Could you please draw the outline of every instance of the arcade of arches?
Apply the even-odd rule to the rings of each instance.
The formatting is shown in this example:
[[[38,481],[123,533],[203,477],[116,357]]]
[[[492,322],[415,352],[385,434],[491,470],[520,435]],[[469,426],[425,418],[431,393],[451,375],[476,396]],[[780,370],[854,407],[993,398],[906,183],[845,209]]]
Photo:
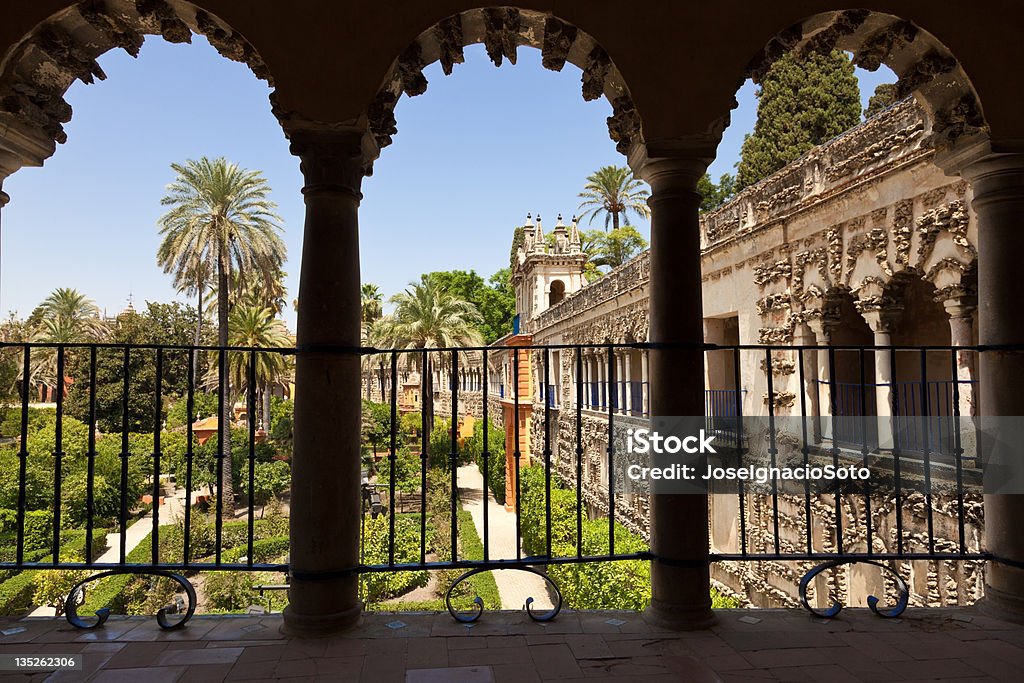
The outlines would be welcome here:
[[[899,94],[914,96],[926,113],[925,141],[941,169],[970,183],[978,228],[978,319],[981,344],[1012,344],[1024,341],[1024,316],[1020,316],[1019,254],[1024,253],[1024,234],[1017,224],[1024,210],[1024,122],[1019,74],[1024,72],[1024,55],[1017,33],[1024,20],[1024,7],[984,0],[967,9],[954,3],[878,0],[873,11],[844,9],[827,0],[801,0],[785,3],[595,3],[584,0],[525,0],[516,7],[479,8],[463,0],[401,0],[391,3],[315,0],[298,3],[254,3],[237,0],[39,0],[6,3],[0,23],[0,181],[24,166],[40,166],[66,137],[63,126],[73,114],[62,96],[72,82],[105,78],[94,58],[112,48],[137,53],[146,34],[186,43],[193,32],[204,34],[223,56],[245,63],[272,87],[271,106],[302,165],[306,214],[300,281],[291,558],[294,573],[285,626],[295,634],[319,634],[352,624],[361,612],[352,568],[358,560],[360,373],[358,357],[318,353],[319,348],[359,346],[358,212],[361,180],[398,132],[394,102],[427,90],[422,66],[439,60],[447,73],[461,62],[464,45],[483,42],[493,62],[514,61],[519,46],[539,48],[546,68],[580,67],[582,97],[610,100],[609,135],[637,174],[651,184],[650,340],[699,344],[703,339],[697,182],[710,162],[739,86],[747,76],[757,80],[771,61],[786,50],[844,49],[865,69],[887,64],[899,77]],[[698,496],[653,496],[650,504],[653,594],[649,618],[684,629],[710,619],[707,506]],[[1024,503],[1014,496],[988,496],[986,503],[987,548],[997,558],[986,573],[988,605],[993,609],[1024,616],[1024,535]],[[656,415],[702,414],[703,364],[699,350],[668,357],[664,351],[650,354],[650,407]],[[989,354],[980,365],[981,405],[991,415],[1024,415],[1024,395],[1004,378],[1022,375],[1024,360],[1013,354]],[[341,394],[352,400],[318,400]]]

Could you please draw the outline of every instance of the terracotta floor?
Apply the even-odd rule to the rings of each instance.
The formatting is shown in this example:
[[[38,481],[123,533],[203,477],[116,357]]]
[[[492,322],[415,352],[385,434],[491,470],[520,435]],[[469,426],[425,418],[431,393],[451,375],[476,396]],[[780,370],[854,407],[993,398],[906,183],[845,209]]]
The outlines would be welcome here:
[[[487,613],[471,628],[455,623],[447,614],[370,614],[359,628],[344,635],[314,640],[293,640],[280,635],[281,617],[197,617],[181,632],[161,632],[152,618],[111,618],[105,628],[94,632],[73,631],[63,620],[33,618],[0,620],[0,655],[84,653],[83,671],[2,675],[0,680],[128,682],[139,683],[273,680],[455,682],[510,682],[594,678],[609,680],[717,681],[810,680],[824,681],[957,680],[1024,681],[1024,627],[984,617],[969,609],[926,610],[912,608],[899,620],[883,620],[864,610],[845,610],[836,620],[822,621],[793,610],[722,610],[712,630],[679,634],[649,628],[635,612],[565,612],[548,625],[533,624],[520,612]]]

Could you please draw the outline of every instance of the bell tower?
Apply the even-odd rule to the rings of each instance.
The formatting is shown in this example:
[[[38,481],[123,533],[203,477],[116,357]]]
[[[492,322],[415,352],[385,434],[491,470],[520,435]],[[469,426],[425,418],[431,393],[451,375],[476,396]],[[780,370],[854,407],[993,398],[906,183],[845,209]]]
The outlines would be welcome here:
[[[531,320],[569,295],[583,288],[587,283],[583,273],[587,257],[582,251],[577,219],[573,217],[570,227],[566,228],[560,213],[550,236],[545,236],[539,213],[534,224],[532,216],[528,213],[526,223],[521,227],[522,241],[517,250],[512,266],[512,281],[516,295],[516,310],[522,331],[527,331]]]

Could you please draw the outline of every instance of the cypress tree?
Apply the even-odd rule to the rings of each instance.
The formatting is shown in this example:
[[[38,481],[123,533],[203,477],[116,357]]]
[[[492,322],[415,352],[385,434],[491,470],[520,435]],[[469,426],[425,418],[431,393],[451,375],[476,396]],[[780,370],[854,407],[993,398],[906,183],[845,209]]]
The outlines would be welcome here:
[[[843,52],[834,50],[827,54],[811,53],[802,58],[789,52],[773,64],[763,79],[758,94],[758,114],[753,133],[745,137],[738,166],[737,189],[741,189],[762,179],[796,159],[812,148],[847,130],[861,121],[860,93],[852,62]]]
[[[869,100],[867,106],[864,111],[864,118],[868,119],[896,102],[897,89],[895,83],[884,83],[878,85]]]

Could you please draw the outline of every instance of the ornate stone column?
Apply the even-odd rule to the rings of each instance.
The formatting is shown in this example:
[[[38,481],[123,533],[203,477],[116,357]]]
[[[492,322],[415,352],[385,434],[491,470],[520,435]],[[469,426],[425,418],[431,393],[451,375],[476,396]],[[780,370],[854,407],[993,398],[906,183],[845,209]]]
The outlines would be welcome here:
[[[292,494],[290,515],[291,575],[288,606],[284,612],[284,631],[299,636],[317,636],[355,625],[361,611],[354,568],[359,564],[360,503],[360,356],[354,349],[360,345],[360,286],[358,216],[365,156],[361,147],[362,135],[355,131],[302,130],[291,134],[291,152],[300,157],[306,210],[298,301],[294,454],[292,462]]]
[[[627,349],[623,353],[623,372],[621,376],[623,383],[625,395],[623,408],[626,415],[632,415],[632,389],[631,384],[633,380],[632,374],[631,357],[632,351]]]
[[[802,357],[804,385],[800,389],[805,397],[807,408],[807,414],[802,416],[808,426],[808,435],[814,444],[820,441],[820,407],[818,377],[818,351],[811,349],[806,349],[798,354],[797,362],[800,363]],[[798,323],[794,328],[793,344],[797,346],[814,346],[818,344],[817,338],[810,325],[806,323]]]
[[[1024,319],[1019,310],[1024,297],[1024,284],[1020,270],[1020,255],[1024,253],[1024,231],[1020,228],[1024,213],[1024,153],[996,154],[986,145],[971,150],[973,158],[961,159],[961,175],[972,184],[973,194],[972,206],[977,215],[979,255],[978,301],[980,344],[998,346],[1024,343]],[[1024,622],[1024,533],[1024,494],[985,494],[985,546],[994,558],[985,572],[986,592],[980,606],[989,612],[1011,620]],[[1024,352],[994,349],[979,354],[980,405],[982,418],[992,416],[1021,418],[1024,414],[1024,394],[1015,378],[1024,377]],[[1016,459],[1019,450],[1010,455]]]
[[[942,301],[950,319],[951,345],[957,347],[973,346],[973,323],[977,305],[976,297],[965,295],[952,297]],[[972,383],[976,378],[975,351],[956,351],[956,380],[959,385],[959,408],[961,417],[972,417],[978,414],[975,398],[975,387]]]
[[[627,414],[625,393],[626,385],[626,377],[624,369],[625,365],[623,349],[615,350],[615,382],[614,387],[616,412],[620,414]]]
[[[652,416],[704,416],[704,365],[700,243],[698,213],[701,198],[696,186],[714,153],[705,147],[655,154],[649,143],[648,157],[631,164],[653,188],[648,201],[651,211],[650,338],[652,344],[668,344],[672,348],[654,348],[650,355],[650,411]],[[704,628],[713,621],[710,601],[708,503],[706,495],[659,494],[650,496],[650,515],[652,600],[644,615],[650,622],[676,629]]]
[[[831,371],[828,355],[828,349],[816,352],[815,373],[819,381],[814,391],[818,408],[815,432],[820,442],[824,439],[832,437],[831,376]],[[820,347],[828,347],[831,343],[831,321],[822,316],[807,320],[807,324],[815,340],[815,344]],[[827,416],[828,419],[821,419]]]
[[[644,350],[641,354],[641,412],[646,415],[650,415],[649,402],[649,352]]]

